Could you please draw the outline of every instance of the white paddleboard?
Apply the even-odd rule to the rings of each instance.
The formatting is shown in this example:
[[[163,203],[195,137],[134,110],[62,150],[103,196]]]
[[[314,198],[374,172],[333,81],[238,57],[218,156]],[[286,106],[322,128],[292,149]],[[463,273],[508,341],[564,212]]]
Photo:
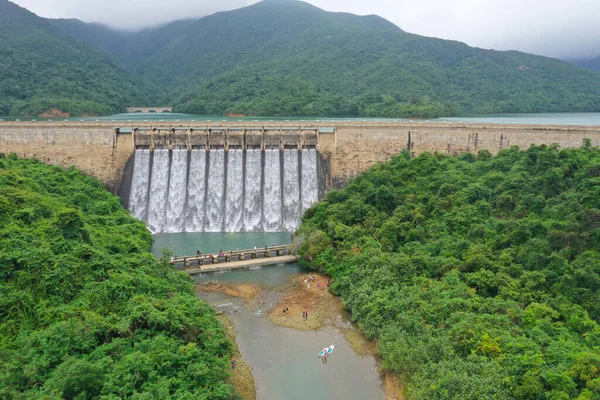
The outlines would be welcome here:
[[[330,354],[332,353],[334,349],[334,345],[332,345],[328,348],[324,349],[320,352],[318,353],[318,357],[323,357],[326,351],[328,356]]]

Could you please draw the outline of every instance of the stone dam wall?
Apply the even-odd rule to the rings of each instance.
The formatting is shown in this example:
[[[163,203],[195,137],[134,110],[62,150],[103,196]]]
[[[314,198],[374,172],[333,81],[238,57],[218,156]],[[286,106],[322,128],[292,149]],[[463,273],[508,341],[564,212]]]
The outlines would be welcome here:
[[[408,150],[415,156],[424,152],[435,152],[454,155],[486,149],[495,154],[502,149],[515,145],[524,150],[533,144],[556,144],[563,148],[581,147],[588,138],[594,146],[600,146],[600,127],[574,126],[443,123],[417,122],[285,122],[234,122],[208,123],[176,122],[146,123],[106,122],[0,122],[0,153],[16,153],[19,157],[36,158],[43,162],[67,167],[74,166],[101,180],[111,192],[118,193],[126,171],[136,147],[154,148],[159,147],[216,148],[298,148],[315,147],[320,155],[320,173],[326,190],[343,187],[351,179],[375,164],[384,161],[404,150]]]

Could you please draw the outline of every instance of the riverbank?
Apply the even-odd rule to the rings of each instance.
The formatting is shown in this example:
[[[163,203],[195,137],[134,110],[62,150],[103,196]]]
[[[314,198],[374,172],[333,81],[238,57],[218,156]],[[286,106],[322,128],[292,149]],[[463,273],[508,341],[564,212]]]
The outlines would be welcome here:
[[[332,327],[340,329],[349,345],[359,357],[366,357],[373,356],[377,358],[379,370],[382,377],[385,394],[385,400],[404,400],[403,387],[398,379],[393,374],[380,370],[380,359],[376,354],[376,342],[366,338],[362,332],[354,325],[344,320],[349,317],[349,313],[344,309],[339,297],[333,295],[328,289],[329,278],[323,275],[312,273],[308,274],[300,274],[293,277],[293,288],[285,293],[284,299],[268,313],[270,319],[276,324],[284,327],[303,330],[316,330],[328,327]],[[308,311],[308,318],[304,318],[303,311]]]
[[[250,307],[259,307],[258,316],[264,312],[270,321],[277,326],[300,332],[305,331],[323,332],[332,330],[341,333],[345,341],[359,359],[376,359],[376,343],[367,339],[349,320],[349,313],[343,308],[340,298],[330,293],[327,286],[328,278],[322,275],[310,273],[302,273],[291,276],[291,285],[277,289],[266,290],[257,284],[222,282],[209,282],[196,284],[196,289],[200,292],[226,295],[241,300]],[[385,400],[403,400],[402,385],[392,374],[382,372],[378,361],[377,363],[381,385]],[[233,328],[230,319],[237,315],[235,311],[230,317],[224,315],[220,317],[227,319]],[[308,319],[303,316],[304,311],[308,312]],[[337,350],[339,339],[336,343]]]
[[[230,380],[236,393],[240,394],[244,400],[256,400],[256,388],[254,378],[251,369],[244,360],[236,343],[236,332],[232,323],[228,317],[222,314],[217,316],[217,318],[223,325],[226,331],[227,336],[234,344],[234,351],[231,357],[232,363],[232,374]]]

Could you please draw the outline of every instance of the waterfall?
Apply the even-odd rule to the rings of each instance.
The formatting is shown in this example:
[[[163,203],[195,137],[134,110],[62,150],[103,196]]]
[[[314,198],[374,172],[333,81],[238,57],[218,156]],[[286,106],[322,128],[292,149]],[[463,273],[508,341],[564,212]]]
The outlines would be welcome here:
[[[209,164],[207,193],[206,204],[206,219],[205,232],[220,232],[223,230],[224,214],[225,209],[224,205],[225,181],[225,152],[223,148],[219,149],[210,150],[209,155]]]
[[[166,207],[168,191],[169,170],[170,170],[169,149],[156,149],[153,154],[150,190],[148,205],[148,211],[147,224],[149,229],[153,232],[163,232],[163,230],[166,214]]]
[[[262,153],[261,149],[248,149],[246,152],[245,179],[244,208],[243,213],[244,231],[258,231],[262,229]]]
[[[206,183],[206,151],[203,149],[193,149],[190,155],[190,159],[188,185],[187,214],[186,221],[186,232],[202,232],[204,226]]]
[[[186,148],[178,148],[173,150],[170,170],[169,185],[167,208],[166,219],[164,229],[165,232],[180,232],[184,231],[185,225],[185,207],[187,191],[187,166],[188,152]]]
[[[301,186],[302,190],[301,194],[302,204],[302,213],[314,203],[318,200],[318,186],[317,163],[317,154],[316,149],[302,149],[301,182]]]
[[[148,185],[150,177],[150,149],[139,149],[135,151],[134,160],[134,168],[131,186],[131,190],[129,202],[129,207],[132,215],[141,220],[146,220],[148,201]]]
[[[298,153],[298,149],[284,149],[283,178],[283,229],[289,231],[293,231],[298,227],[300,216],[300,183],[299,176]]]
[[[244,169],[243,160],[243,151],[240,149],[228,150],[226,197],[225,222],[225,232],[238,232],[242,230],[243,224],[243,197],[244,178],[243,173]]]
[[[203,148],[188,150],[183,147],[176,147],[172,150],[159,147],[152,152],[147,149],[136,149],[129,204],[132,215],[146,222],[151,232],[187,232],[294,231],[298,226],[301,213],[318,200],[317,165],[317,153],[315,149],[289,149],[269,148],[263,151],[259,148],[233,149],[216,148],[208,151]]]
[[[280,151],[277,147],[276,149],[269,149],[265,150],[265,159],[263,171],[264,175],[263,200],[264,231],[271,232],[280,231],[282,227],[281,225],[282,199],[281,176]]]

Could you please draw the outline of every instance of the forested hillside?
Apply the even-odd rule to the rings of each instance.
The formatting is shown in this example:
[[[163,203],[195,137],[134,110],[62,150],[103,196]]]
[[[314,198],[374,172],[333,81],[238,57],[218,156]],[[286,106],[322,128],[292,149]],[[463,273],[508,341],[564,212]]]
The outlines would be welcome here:
[[[88,44],[112,56],[124,65],[133,68],[167,44],[175,37],[179,35],[188,25],[192,24],[196,20],[187,20],[177,21],[160,27],[150,28],[137,32],[113,30],[101,24],[85,23],[76,19],[51,19],[47,21],[65,34],[77,40]]]
[[[44,165],[37,161],[0,156],[0,399],[118,399],[230,399],[233,390],[226,382],[229,375],[232,345],[210,307],[196,298],[191,278],[166,264],[159,264],[150,252],[151,236],[145,226],[121,207],[118,198],[107,192],[100,182],[75,170]]]
[[[147,78],[173,88],[180,110],[197,113],[217,113],[236,112],[258,114],[311,115],[426,116],[449,115],[461,112],[491,113],[512,112],[600,111],[600,74],[582,70],[561,61],[515,52],[488,51],[469,47],[462,43],[408,34],[389,22],[377,16],[361,17],[349,14],[326,12],[301,1],[265,1],[246,8],[207,17],[190,26],[187,33],[179,36],[141,64],[140,71]]]
[[[437,154],[424,154],[412,159],[407,152],[375,167],[350,183],[345,190],[331,192],[306,213],[296,239],[305,240],[299,252],[306,264],[333,276],[333,291],[341,295],[344,303],[367,336],[376,339],[384,368],[399,375],[407,385],[408,399],[600,399],[600,179],[600,149],[589,147],[565,150],[543,146],[521,151],[514,147],[502,150],[496,158],[486,151],[454,157]]]
[[[27,13],[31,23],[8,17],[15,29],[2,28],[0,52],[10,50],[9,59],[0,66],[8,66],[0,77],[9,103],[0,109],[14,114],[42,109],[51,103],[13,103],[17,100],[55,96],[94,102],[98,111],[123,109],[125,105],[167,104],[175,107],[175,111],[197,114],[219,114],[238,113],[268,116],[327,116],[426,117],[447,116],[469,113],[600,112],[600,73],[582,69],[562,61],[513,51],[502,52],[472,48],[463,43],[409,34],[381,17],[327,12],[298,0],[266,0],[245,8],[216,14],[194,21],[178,21],[164,26],[131,33],[116,32],[100,25],[73,20],[42,21]],[[70,41],[68,46],[60,32],[103,52],[90,54],[88,48]],[[0,0],[3,8],[22,17],[24,11],[4,0]],[[140,80],[132,87],[132,73]]]
[[[79,115],[88,114],[97,115],[121,112],[126,105],[150,102],[149,89],[152,85],[145,83],[100,51],[64,35],[47,21],[6,0],[0,0],[0,115],[36,115],[56,109],[71,114]]]

